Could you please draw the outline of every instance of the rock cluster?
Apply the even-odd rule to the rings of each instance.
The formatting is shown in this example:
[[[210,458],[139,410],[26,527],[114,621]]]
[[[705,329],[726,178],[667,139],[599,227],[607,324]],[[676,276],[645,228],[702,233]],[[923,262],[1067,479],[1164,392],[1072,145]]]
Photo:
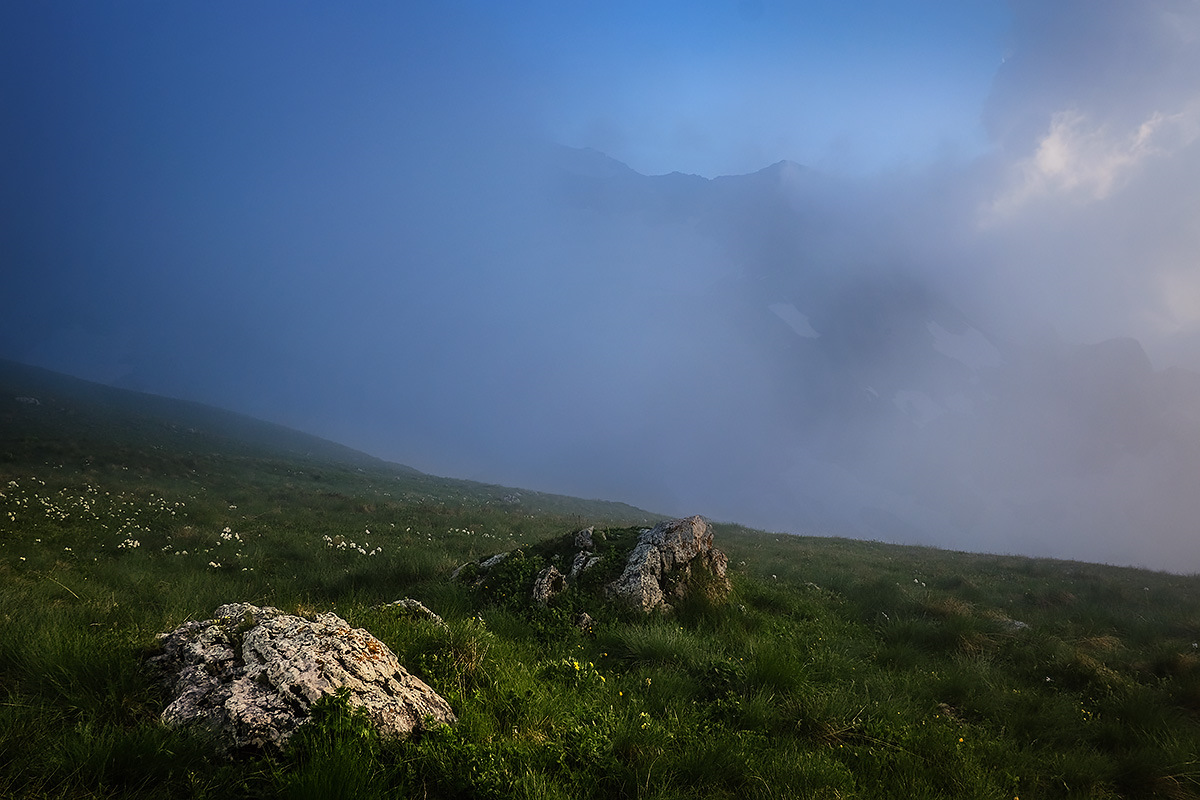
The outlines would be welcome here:
[[[570,539],[576,552],[570,558],[571,566],[566,574],[553,564],[542,568],[534,579],[530,592],[533,601],[541,605],[547,605],[554,598],[576,582],[580,575],[600,563],[603,558],[594,552],[594,525],[574,533]],[[471,575],[476,585],[483,583],[489,572],[514,554],[503,552],[479,561],[460,566],[450,575],[453,580],[459,579],[465,574]],[[512,551],[520,556],[522,551]],[[468,567],[472,568],[469,573],[465,573]]]
[[[428,724],[451,724],[457,720],[448,703],[423,682],[407,672],[390,649],[364,629],[355,629],[334,613],[319,613],[313,621],[286,614],[275,608],[234,602],[217,608],[213,619],[188,622],[171,632],[159,635],[160,651],[148,661],[169,688],[171,700],[160,717],[167,726],[202,724],[216,733],[223,746],[231,750],[281,748],[309,718],[313,703],[344,688],[352,705],[362,707],[384,736],[404,736]]]
[[[701,516],[665,521],[652,529],[642,529],[636,544],[628,554],[603,532],[597,533],[593,526],[579,531],[549,546],[547,559],[554,562],[542,568],[533,579],[532,586],[524,589],[536,604],[547,605],[558,595],[575,585],[581,575],[608,559],[625,559],[622,575],[606,587],[607,596],[646,612],[659,608],[670,611],[669,599],[682,597],[691,592],[701,592],[715,599],[724,597],[730,590],[726,556],[713,546],[713,529]],[[470,579],[481,586],[495,568],[512,556],[523,557],[520,551],[499,554],[458,568],[451,577],[458,579]],[[591,627],[592,619],[576,623],[585,630]],[[603,546],[597,548],[597,538]]]
[[[728,560],[725,554],[713,546],[714,535],[711,525],[699,515],[688,518],[666,521],[643,533],[627,561],[622,575],[606,587],[608,594],[646,612],[662,607],[669,609],[668,597],[681,597],[698,588],[713,597],[724,597],[731,589],[727,573]]]

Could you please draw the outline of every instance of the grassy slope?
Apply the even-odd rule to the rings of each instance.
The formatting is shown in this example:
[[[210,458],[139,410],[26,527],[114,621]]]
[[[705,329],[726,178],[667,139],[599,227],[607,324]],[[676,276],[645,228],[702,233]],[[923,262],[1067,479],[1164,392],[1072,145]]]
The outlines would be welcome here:
[[[353,474],[407,502],[465,502],[469,504],[512,505],[527,514],[548,514],[612,521],[649,521],[655,515],[622,503],[589,500],[427,475],[407,466],[388,462],[318,437],[209,406],[109,387],[0,359],[0,469],[52,469],[86,476],[115,468],[139,470],[144,479],[158,483],[174,481],[208,489],[232,479],[261,483],[267,474],[285,474],[335,486]],[[14,401],[18,397],[37,398],[39,406]]]
[[[736,595],[728,605],[684,604],[674,618],[633,618],[585,594],[568,595],[548,610],[530,608],[521,581],[542,563],[537,544],[589,523],[611,528],[640,524],[651,515],[626,506],[521,492],[422,475],[300,434],[198,406],[113,390],[10,364],[0,368],[0,796],[598,797],[1200,797],[1200,579],[1130,569],[769,534],[720,525],[717,542],[730,554]],[[237,599],[303,612],[332,609],[384,639],[412,669],[449,697],[462,720],[456,729],[405,743],[379,742],[337,709],[287,754],[226,764],[214,758],[200,738],[163,730],[154,722],[163,699],[138,666],[157,633]],[[449,583],[445,575],[462,561],[516,547],[528,554],[483,591]],[[377,605],[402,596],[418,597],[448,619],[449,630],[392,617]],[[598,619],[593,636],[579,633],[568,620],[581,607]]]

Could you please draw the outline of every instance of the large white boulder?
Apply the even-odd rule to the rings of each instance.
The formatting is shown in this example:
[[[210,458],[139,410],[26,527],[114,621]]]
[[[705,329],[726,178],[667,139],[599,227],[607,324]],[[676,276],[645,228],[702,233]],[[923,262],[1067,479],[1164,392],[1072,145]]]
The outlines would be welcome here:
[[[450,724],[457,720],[448,703],[423,682],[406,671],[389,648],[365,630],[353,628],[334,613],[322,613],[312,620],[286,614],[275,608],[234,602],[217,608],[213,619],[189,622],[170,632],[159,635],[161,651],[149,660],[169,687],[171,700],[160,717],[167,726],[199,724],[212,729],[227,749],[279,749],[309,719],[314,703],[345,688],[351,705],[363,708],[383,736],[405,736],[428,722]]]

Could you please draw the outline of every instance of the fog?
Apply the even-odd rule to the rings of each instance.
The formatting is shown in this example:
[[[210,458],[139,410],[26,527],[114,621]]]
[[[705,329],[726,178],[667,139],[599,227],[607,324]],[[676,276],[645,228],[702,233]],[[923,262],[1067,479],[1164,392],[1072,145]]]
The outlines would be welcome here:
[[[838,535],[1199,571],[1200,434],[1200,9],[1187,2],[978,3],[950,12],[940,3],[868,3],[852,11],[759,1],[566,8],[560,4],[362,4],[339,10],[289,4],[12,4],[0,18],[0,356],[130,388],[205,402],[296,427],[435,474],[633,503],[661,513],[700,514],[780,531]]]

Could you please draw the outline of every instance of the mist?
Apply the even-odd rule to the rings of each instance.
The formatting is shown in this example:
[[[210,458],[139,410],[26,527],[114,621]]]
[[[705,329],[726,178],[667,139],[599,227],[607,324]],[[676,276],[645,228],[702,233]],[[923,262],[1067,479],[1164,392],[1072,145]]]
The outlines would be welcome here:
[[[572,9],[535,2],[513,12],[465,2],[403,10],[387,3],[325,10],[281,4],[187,6],[40,4],[0,11],[0,171],[0,356],[119,386],[206,402],[298,428],[431,473],[630,503],[663,513],[702,515],[772,529],[1128,564],[1185,572],[1199,571],[1200,367],[1200,11],[1186,2],[981,3],[952,13],[935,3],[869,4],[855,13],[764,1]]]

